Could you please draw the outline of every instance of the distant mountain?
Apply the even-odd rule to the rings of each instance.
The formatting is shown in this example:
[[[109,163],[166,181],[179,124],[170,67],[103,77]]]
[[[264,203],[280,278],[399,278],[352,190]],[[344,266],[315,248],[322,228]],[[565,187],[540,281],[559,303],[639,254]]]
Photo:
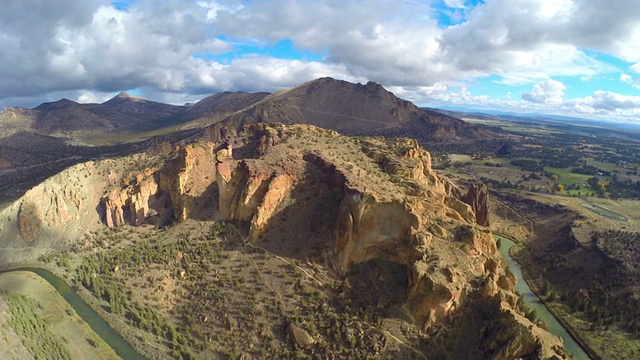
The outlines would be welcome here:
[[[0,136],[7,136],[19,131],[36,131],[40,134],[58,136],[97,134],[120,130],[135,132],[155,129],[179,122],[188,107],[165,104],[147,100],[121,93],[113,98],[101,104],[82,104],[66,99],[44,103],[32,109],[9,108],[0,113],[0,122],[4,123],[3,130]]]
[[[441,140],[474,139],[495,135],[495,129],[470,124],[458,119],[435,112],[421,109],[410,102],[399,98],[377,83],[357,84],[330,78],[320,78],[286,90],[281,91],[265,97],[251,106],[230,116],[223,123],[238,128],[246,124],[258,122],[279,122],[287,124],[310,124],[338,131],[344,134],[359,135],[379,135],[411,137],[426,141]]]
[[[224,92],[207,97],[192,105],[182,106],[160,103],[127,94],[123,92],[102,104],[82,104],[66,99],[42,104],[33,109],[9,108],[0,113],[0,137],[8,136],[19,131],[35,131],[41,134],[59,137],[109,135],[113,132],[133,134],[179,125],[183,128],[199,128],[218,123],[217,128],[224,125],[238,128],[246,124],[260,122],[279,122],[289,124],[306,123],[352,135],[375,135],[412,137],[422,141],[454,141],[462,139],[475,139],[491,137],[499,130],[467,123],[452,116],[428,109],[422,109],[408,101],[400,99],[377,83],[357,84],[325,77],[273,94],[266,93]]]
[[[34,109],[40,112],[37,119],[37,130],[46,134],[57,133],[92,132],[99,132],[115,130],[125,130],[143,131],[165,126],[177,122],[185,111],[187,107],[165,104],[147,100],[121,93],[113,98],[101,104],[80,104],[64,99],[54,103],[48,103],[41,105]]]
[[[80,104],[67,99],[62,99],[55,102],[44,103],[34,109],[35,123],[35,130],[43,134],[66,133],[71,133],[81,131],[85,131],[96,132],[113,129],[114,127],[109,120],[87,109],[87,105]]]

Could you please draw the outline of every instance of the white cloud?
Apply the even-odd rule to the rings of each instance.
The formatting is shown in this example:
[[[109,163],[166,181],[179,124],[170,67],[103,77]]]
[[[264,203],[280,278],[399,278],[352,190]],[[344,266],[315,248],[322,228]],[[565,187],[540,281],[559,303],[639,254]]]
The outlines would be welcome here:
[[[156,100],[182,102],[224,90],[272,91],[321,76],[332,76],[352,81],[373,80],[393,89],[398,95],[417,101],[434,101],[500,106],[505,102],[474,94],[474,81],[494,74],[500,84],[532,86],[521,100],[508,100],[511,105],[571,112],[572,105],[609,112],[594,99],[574,102],[561,109],[566,88],[550,78],[581,76],[587,83],[603,74],[620,74],[621,70],[600,60],[592,54],[600,52],[634,64],[619,79],[639,87],[640,60],[640,1],[488,0],[472,8],[465,0],[444,0],[448,12],[464,13],[465,23],[445,28],[439,25],[433,2],[373,0],[363,5],[361,1],[325,0],[200,0],[134,1],[123,11],[114,10],[109,0],[61,0],[54,2],[25,0],[7,2],[0,13],[0,103],[19,104],[39,101],[62,93],[95,102],[114,92],[135,89]],[[219,61],[193,56],[197,54],[219,54],[232,51],[240,43],[268,45],[290,38],[295,48],[323,55],[322,61],[290,60],[255,54],[242,54]]]
[[[76,96],[70,96],[71,99],[76,101],[80,103],[101,103],[106,101],[113,97],[115,93],[108,93],[86,90],[80,90]]]
[[[640,63],[636,64],[632,65],[634,66],[629,67],[630,72],[635,73],[635,75],[630,75],[625,73],[621,73],[620,77],[620,81],[621,81],[630,85],[636,88],[636,89],[640,89]]]
[[[465,0],[444,0],[444,2],[447,7],[454,8],[462,9],[465,8]]]
[[[630,75],[623,73],[621,73],[620,77],[620,81],[621,81],[630,85],[636,88],[636,89],[640,89],[640,76],[636,76],[636,78]]]
[[[640,96],[635,96],[623,95],[612,92],[599,90],[592,94],[594,95],[583,98],[567,101],[565,105],[569,107],[573,107],[590,112],[600,112],[604,111],[609,112],[614,112],[618,114],[622,114],[628,111],[640,109]]]
[[[548,80],[534,85],[533,90],[522,93],[522,99],[533,102],[538,103],[548,103],[555,104],[563,102],[564,92],[567,88],[562,82],[554,80]]]

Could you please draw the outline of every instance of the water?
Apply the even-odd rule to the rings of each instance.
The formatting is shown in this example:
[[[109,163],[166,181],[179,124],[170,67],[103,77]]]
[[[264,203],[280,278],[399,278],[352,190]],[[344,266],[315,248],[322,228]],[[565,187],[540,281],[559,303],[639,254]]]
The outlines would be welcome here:
[[[562,339],[564,343],[565,349],[573,355],[573,359],[580,360],[588,360],[590,358],[570,334],[556,319],[548,310],[541,301],[524,280],[520,266],[509,254],[509,249],[516,244],[511,240],[501,236],[495,235],[496,239],[500,239],[500,245],[499,250],[507,260],[510,270],[517,278],[516,290],[522,294],[524,302],[535,311],[538,318],[547,324],[548,331]]]
[[[93,330],[102,339],[114,350],[117,355],[126,360],[142,360],[146,359],[139,354],[121,337],[88,305],[61,279],[50,272],[46,270],[38,268],[16,268],[9,271],[27,271],[35,273],[44,279],[52,285],[70,305],[76,312]]]
[[[144,357],[140,355],[123,339],[95,312],[62,280],[47,270],[36,268],[18,268],[10,271],[30,271],[42,277],[52,285],[74,309],[78,314],[109,346],[113,348],[117,355],[124,359],[144,360]],[[520,266],[509,254],[509,249],[516,244],[510,239],[496,235],[495,237],[501,241],[499,249],[507,261],[510,269],[518,279],[516,289],[523,297],[524,302],[532,309],[536,311],[538,318],[546,323],[549,331],[563,340],[565,348],[573,355],[573,359],[580,360],[586,360],[591,359],[575,340],[547,309],[541,301],[529,287],[524,280]]]

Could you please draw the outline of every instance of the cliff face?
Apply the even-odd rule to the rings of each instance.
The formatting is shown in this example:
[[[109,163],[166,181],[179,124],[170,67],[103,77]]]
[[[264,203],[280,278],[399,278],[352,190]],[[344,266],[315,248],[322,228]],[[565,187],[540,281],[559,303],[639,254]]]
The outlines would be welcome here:
[[[110,160],[92,161],[73,166],[50,178],[26,192],[22,197],[5,207],[0,212],[0,265],[25,261],[33,261],[46,252],[57,249],[64,249],[74,244],[88,232],[101,227],[99,214],[95,209],[100,202],[100,198],[109,184],[118,181],[123,175],[117,169],[123,167],[122,160]],[[129,158],[137,162],[142,154]],[[112,219],[118,220],[117,213],[113,213]],[[121,201],[114,197],[113,201]]]
[[[164,225],[174,220],[183,221],[208,204],[210,208],[214,189],[211,187],[215,180],[215,175],[213,151],[213,144],[203,142],[184,146],[177,151],[158,169],[154,170],[149,168],[138,174],[132,179],[130,184],[124,187],[113,187],[107,190],[100,201],[99,209],[103,223],[111,228],[126,223],[133,225],[139,225],[147,223],[158,225]]]
[[[469,205],[470,205],[475,214],[475,222],[480,225],[485,226],[490,226],[488,210],[488,187],[484,184],[472,184],[469,188],[467,193],[463,196],[462,196],[460,200]]]
[[[18,216],[14,224],[25,241],[36,241],[53,228],[74,231],[79,239],[83,222],[102,223],[111,228],[125,223],[162,225],[172,221],[219,218],[230,220],[246,240],[284,256],[295,257],[298,249],[316,249],[302,256],[327,266],[335,275],[345,275],[362,265],[376,261],[394,263],[406,269],[406,293],[399,305],[414,323],[435,339],[447,339],[454,335],[473,342],[487,358],[527,357],[541,355],[563,357],[559,341],[522,316],[515,293],[515,279],[506,270],[491,233],[487,228],[486,188],[474,186],[463,197],[455,196],[456,186],[432,171],[430,156],[413,139],[349,138],[332,131],[307,125],[253,124],[238,132],[219,129],[215,137],[233,135],[224,141],[200,141],[177,148],[167,159],[125,178],[124,184],[114,185],[116,181],[97,180],[91,164],[84,164],[90,187],[81,182],[73,186],[61,178],[46,182],[31,191],[10,210]],[[457,318],[469,316],[470,325],[460,331]],[[78,170],[75,175],[80,180],[85,173]],[[115,180],[122,180],[122,174],[113,174]],[[109,166],[99,165],[102,173]]]
[[[498,324],[486,325],[478,341],[486,343],[483,351],[490,357],[531,356],[538,354],[562,357],[561,343],[544,330],[537,328],[518,312],[514,278],[505,269],[490,230],[476,225],[488,226],[486,186],[474,186],[460,199],[453,194],[454,186],[447,180],[439,177],[432,171],[430,156],[412,140],[387,141],[380,139],[349,139],[332,132],[308,126],[284,127],[279,126],[253,125],[247,129],[244,152],[253,158],[234,157],[229,147],[217,151],[216,166],[220,215],[224,218],[245,223],[249,241],[268,244],[271,235],[266,229],[283,221],[281,215],[301,201],[295,189],[301,184],[311,187],[308,176],[313,173],[324,179],[317,193],[338,196],[335,208],[325,210],[336,215],[326,225],[334,230],[322,240],[331,244],[330,261],[336,271],[346,274],[356,265],[380,259],[405,265],[408,273],[408,288],[403,306],[423,329],[435,333],[446,327],[450,317],[462,309],[493,304],[495,315],[502,319]],[[294,242],[305,242],[306,233],[299,233]],[[303,224],[290,223],[287,227],[304,228]],[[317,222],[321,220],[308,218],[302,221]],[[308,199],[310,207],[314,199]]]

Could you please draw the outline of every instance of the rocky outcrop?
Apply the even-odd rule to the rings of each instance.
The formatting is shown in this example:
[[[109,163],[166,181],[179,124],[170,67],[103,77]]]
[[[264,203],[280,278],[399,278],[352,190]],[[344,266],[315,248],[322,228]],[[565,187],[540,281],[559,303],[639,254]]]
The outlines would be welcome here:
[[[10,263],[32,262],[42,255],[57,250],[68,249],[84,237],[86,233],[102,227],[97,210],[101,197],[110,181],[118,181],[121,175],[114,170],[122,166],[119,160],[106,159],[97,161],[90,161],[72,166],[53,176],[27,191],[23,196],[12,203],[5,205],[0,211],[0,248],[8,250],[0,252],[0,266]],[[129,159],[137,161],[138,157],[134,156]]]
[[[461,197],[461,201],[469,205],[475,214],[475,222],[480,225],[485,226],[490,226],[488,203],[488,187],[484,184],[472,184],[465,195]]]
[[[125,188],[115,187],[107,190],[100,201],[100,212],[103,223],[111,228],[126,223],[133,225],[140,225],[146,222],[163,225],[173,220],[183,221],[190,217],[202,207],[208,205],[208,208],[213,209],[212,184],[215,184],[216,174],[214,158],[213,143],[201,142],[180,147],[158,170],[148,169],[136,175]]]
[[[125,224],[125,217],[124,215],[125,203],[127,199],[127,193],[119,190],[116,188],[111,188],[102,198],[100,203],[103,222],[109,227],[116,227]]]
[[[293,342],[295,342],[300,349],[305,349],[311,347],[316,343],[315,339],[308,334],[305,330],[301,328],[297,325],[291,322],[287,327],[287,332]]]
[[[519,354],[524,356],[551,351],[545,344],[546,333],[521,316],[515,291],[515,279],[506,271],[491,233],[487,228],[486,188],[474,186],[463,196],[455,196],[455,185],[432,171],[430,155],[413,140],[374,138],[348,138],[331,131],[304,125],[294,126],[253,124],[228,139],[215,143],[202,141],[182,146],[170,154],[164,162],[126,179],[127,185],[108,188],[98,203],[102,220],[109,227],[129,223],[135,225],[149,223],[158,224],[195,218],[218,217],[233,221],[250,242],[288,242],[302,248],[311,237],[318,239],[323,261],[337,273],[345,274],[358,265],[381,259],[405,267],[408,278],[404,301],[400,304],[420,328],[432,334],[446,331],[447,322],[462,311],[497,305],[496,315],[504,313],[502,326],[485,329],[482,340],[485,344],[485,353],[498,358],[504,354]],[[78,190],[62,189],[51,192],[44,186],[38,195],[46,205],[39,208],[36,202],[22,202],[21,233],[25,239],[38,239],[40,227],[53,222],[70,223],[81,215],[72,199],[80,199]],[[304,229],[315,229],[313,235]]]
[[[431,168],[430,156],[413,140],[398,140],[366,139],[354,140],[308,126],[264,130],[265,125],[251,125],[245,131],[259,131],[262,136],[248,135],[242,151],[254,158],[233,159],[229,148],[221,148],[216,154],[216,174],[220,215],[224,218],[246,224],[249,242],[267,241],[264,231],[280,213],[297,201],[293,190],[311,171],[321,173],[329,192],[338,190],[342,197],[334,211],[332,243],[333,266],[338,272],[347,273],[354,266],[374,260],[383,260],[405,265],[409,276],[404,308],[425,331],[436,332],[447,319],[460,310],[469,307],[471,302],[480,304],[496,302],[500,312],[508,312],[503,325],[492,330],[496,340],[487,345],[486,353],[499,358],[514,353],[527,357],[550,349],[539,344],[545,341],[527,328],[535,326],[519,314],[514,277],[505,270],[491,232],[484,226],[488,225],[486,187],[472,186],[465,196],[455,196],[453,184],[435,174]],[[335,143],[352,150],[347,157],[340,156]],[[306,142],[300,133],[304,133],[314,142]],[[350,142],[356,143],[359,150],[354,152]],[[334,138],[326,144],[322,142],[326,136]]]
[[[207,201],[212,201],[211,186],[216,182],[216,176],[214,152],[214,144],[209,142],[202,142],[183,146],[174,158],[165,164],[158,174],[159,189],[169,195],[171,202],[175,219],[182,221],[188,218]]]

